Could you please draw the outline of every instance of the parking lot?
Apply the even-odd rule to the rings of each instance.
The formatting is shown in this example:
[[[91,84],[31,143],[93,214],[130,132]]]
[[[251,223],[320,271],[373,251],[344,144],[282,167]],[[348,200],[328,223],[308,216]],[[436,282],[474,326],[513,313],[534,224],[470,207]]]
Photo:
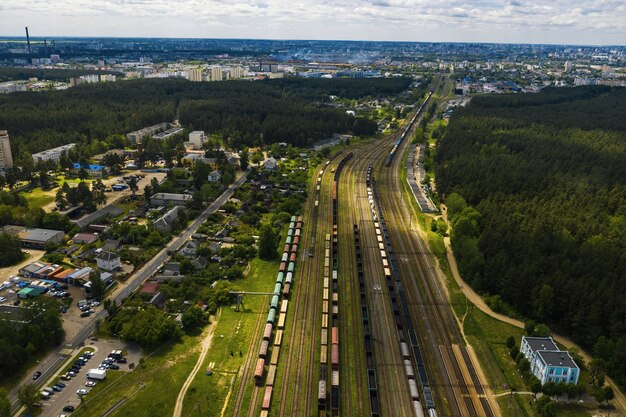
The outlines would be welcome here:
[[[114,350],[122,350],[127,363],[121,363],[115,362],[120,371],[129,371],[135,367],[138,362],[141,355],[140,349],[135,345],[122,342],[121,346],[117,339],[111,340],[92,340],[88,339],[84,348],[77,349],[75,354],[66,364],[73,364],[84,349],[87,349],[95,353],[80,370],[77,375],[69,380],[60,380],[61,372],[68,365],[64,365],[59,372],[54,378],[50,379],[44,387],[52,387],[58,380],[66,385],[61,392],[54,392],[52,396],[48,399],[42,399],[42,417],[56,417],[60,415],[71,415],[71,412],[62,411],[64,407],[69,405],[77,408],[81,401],[76,392],[80,389],[84,389],[90,392],[91,388],[86,386],[88,370],[98,367],[107,357]],[[100,381],[93,379],[96,384],[106,383],[106,381]],[[89,399],[89,393],[87,393],[85,399]]]

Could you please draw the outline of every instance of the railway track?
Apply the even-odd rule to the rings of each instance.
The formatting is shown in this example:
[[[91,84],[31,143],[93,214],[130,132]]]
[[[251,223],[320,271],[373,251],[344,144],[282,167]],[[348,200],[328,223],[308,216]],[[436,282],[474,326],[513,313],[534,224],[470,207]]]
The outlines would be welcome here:
[[[441,283],[433,266],[429,249],[417,234],[407,230],[406,219],[415,214],[406,207],[414,207],[409,204],[404,205],[399,173],[403,158],[396,157],[387,172],[379,170],[381,206],[387,217],[392,244],[396,250],[399,272],[406,290],[409,307],[412,316],[416,318],[429,318],[419,320],[421,331],[419,335],[422,346],[436,347],[426,352],[430,370],[440,382],[433,385],[440,415],[492,417],[496,415],[488,400],[484,385],[479,379],[473,364],[469,357],[448,300],[441,290]],[[399,145],[397,152],[402,156],[409,144],[405,143]]]
[[[239,388],[235,401],[233,417],[238,417],[242,411],[242,403],[245,396],[245,389],[249,386],[248,381],[252,380],[252,375],[257,356],[257,349],[249,348],[243,367]],[[256,321],[253,335],[251,340],[255,341],[259,339],[261,326],[267,313],[264,308],[259,314]],[[259,387],[253,386],[249,405],[247,409],[248,411],[247,416],[252,417],[251,410],[255,410],[259,395]]]
[[[347,216],[353,228],[358,227],[360,246],[363,262],[362,266],[364,289],[368,307],[367,312],[368,316],[367,325],[371,333],[370,341],[372,357],[368,366],[368,376],[363,380],[369,384],[370,373],[374,374],[376,386],[376,396],[370,399],[370,413],[360,415],[405,416],[413,416],[410,407],[410,399],[407,394],[406,383],[401,377],[404,371],[398,351],[394,349],[393,341],[398,339],[392,317],[391,308],[386,297],[380,297],[381,291],[385,288],[379,280],[382,275],[381,259],[376,242],[370,208],[367,198],[365,176],[369,166],[378,161],[388,152],[392,145],[392,139],[387,139],[355,152],[354,162],[347,167],[344,184],[348,189],[347,195],[353,200]]]
[[[285,362],[281,370],[282,380],[278,416],[286,416],[309,415],[315,409],[316,397],[311,382],[318,380],[315,370],[316,360],[319,343],[319,315],[321,291],[321,270],[318,257],[308,258],[306,252],[302,251],[298,281],[291,291],[293,315],[285,330],[288,341],[288,349],[283,355]],[[316,198],[308,200],[304,218],[305,230],[301,242],[310,242],[314,254],[323,253],[323,240],[316,237],[323,236],[323,231],[328,229],[330,202],[329,193],[322,193],[323,188],[328,187],[326,171],[331,170],[332,160],[316,173],[312,185]],[[317,179],[321,176],[322,180],[318,184]]]

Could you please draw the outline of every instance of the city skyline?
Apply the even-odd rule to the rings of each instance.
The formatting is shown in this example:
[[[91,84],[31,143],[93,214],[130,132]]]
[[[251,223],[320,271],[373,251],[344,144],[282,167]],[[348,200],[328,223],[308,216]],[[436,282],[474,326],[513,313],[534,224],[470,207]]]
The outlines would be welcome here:
[[[4,23],[0,29],[0,36],[23,36],[25,25],[31,29],[31,36],[185,38],[294,39],[439,42],[531,43],[585,45],[626,45],[626,4],[612,0],[555,1],[537,0],[532,1],[514,0],[505,2],[485,0],[474,1],[446,0],[435,4],[420,0],[369,0],[364,2],[348,0],[314,2],[306,0],[294,4],[284,0],[269,0],[221,4],[215,1],[181,0],[174,4],[166,0],[102,0],[98,1],[76,0],[58,0],[53,4],[40,0],[33,0],[25,4],[16,0],[6,0],[0,7],[0,14]]]

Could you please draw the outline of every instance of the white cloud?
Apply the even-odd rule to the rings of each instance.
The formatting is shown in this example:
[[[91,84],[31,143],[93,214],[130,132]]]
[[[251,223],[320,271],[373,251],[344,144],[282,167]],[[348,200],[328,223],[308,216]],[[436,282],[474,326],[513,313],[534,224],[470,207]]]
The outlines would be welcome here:
[[[0,35],[21,35],[25,26],[29,26],[33,34],[79,36],[151,36],[273,38],[364,39],[431,41],[471,41],[577,43],[626,43],[626,4],[621,0],[441,0],[437,1],[427,0],[281,0],[227,1],[209,0],[0,0]]]

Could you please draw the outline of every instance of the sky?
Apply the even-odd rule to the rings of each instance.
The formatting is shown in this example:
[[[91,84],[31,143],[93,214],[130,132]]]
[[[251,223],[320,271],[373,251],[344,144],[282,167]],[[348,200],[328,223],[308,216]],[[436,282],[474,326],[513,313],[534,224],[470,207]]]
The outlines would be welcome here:
[[[25,0],[0,0],[0,36],[22,36],[27,25],[32,36],[177,37],[210,38],[300,39],[384,40],[411,41],[534,43],[596,45],[626,45],[626,0],[620,0],[298,0]]]

